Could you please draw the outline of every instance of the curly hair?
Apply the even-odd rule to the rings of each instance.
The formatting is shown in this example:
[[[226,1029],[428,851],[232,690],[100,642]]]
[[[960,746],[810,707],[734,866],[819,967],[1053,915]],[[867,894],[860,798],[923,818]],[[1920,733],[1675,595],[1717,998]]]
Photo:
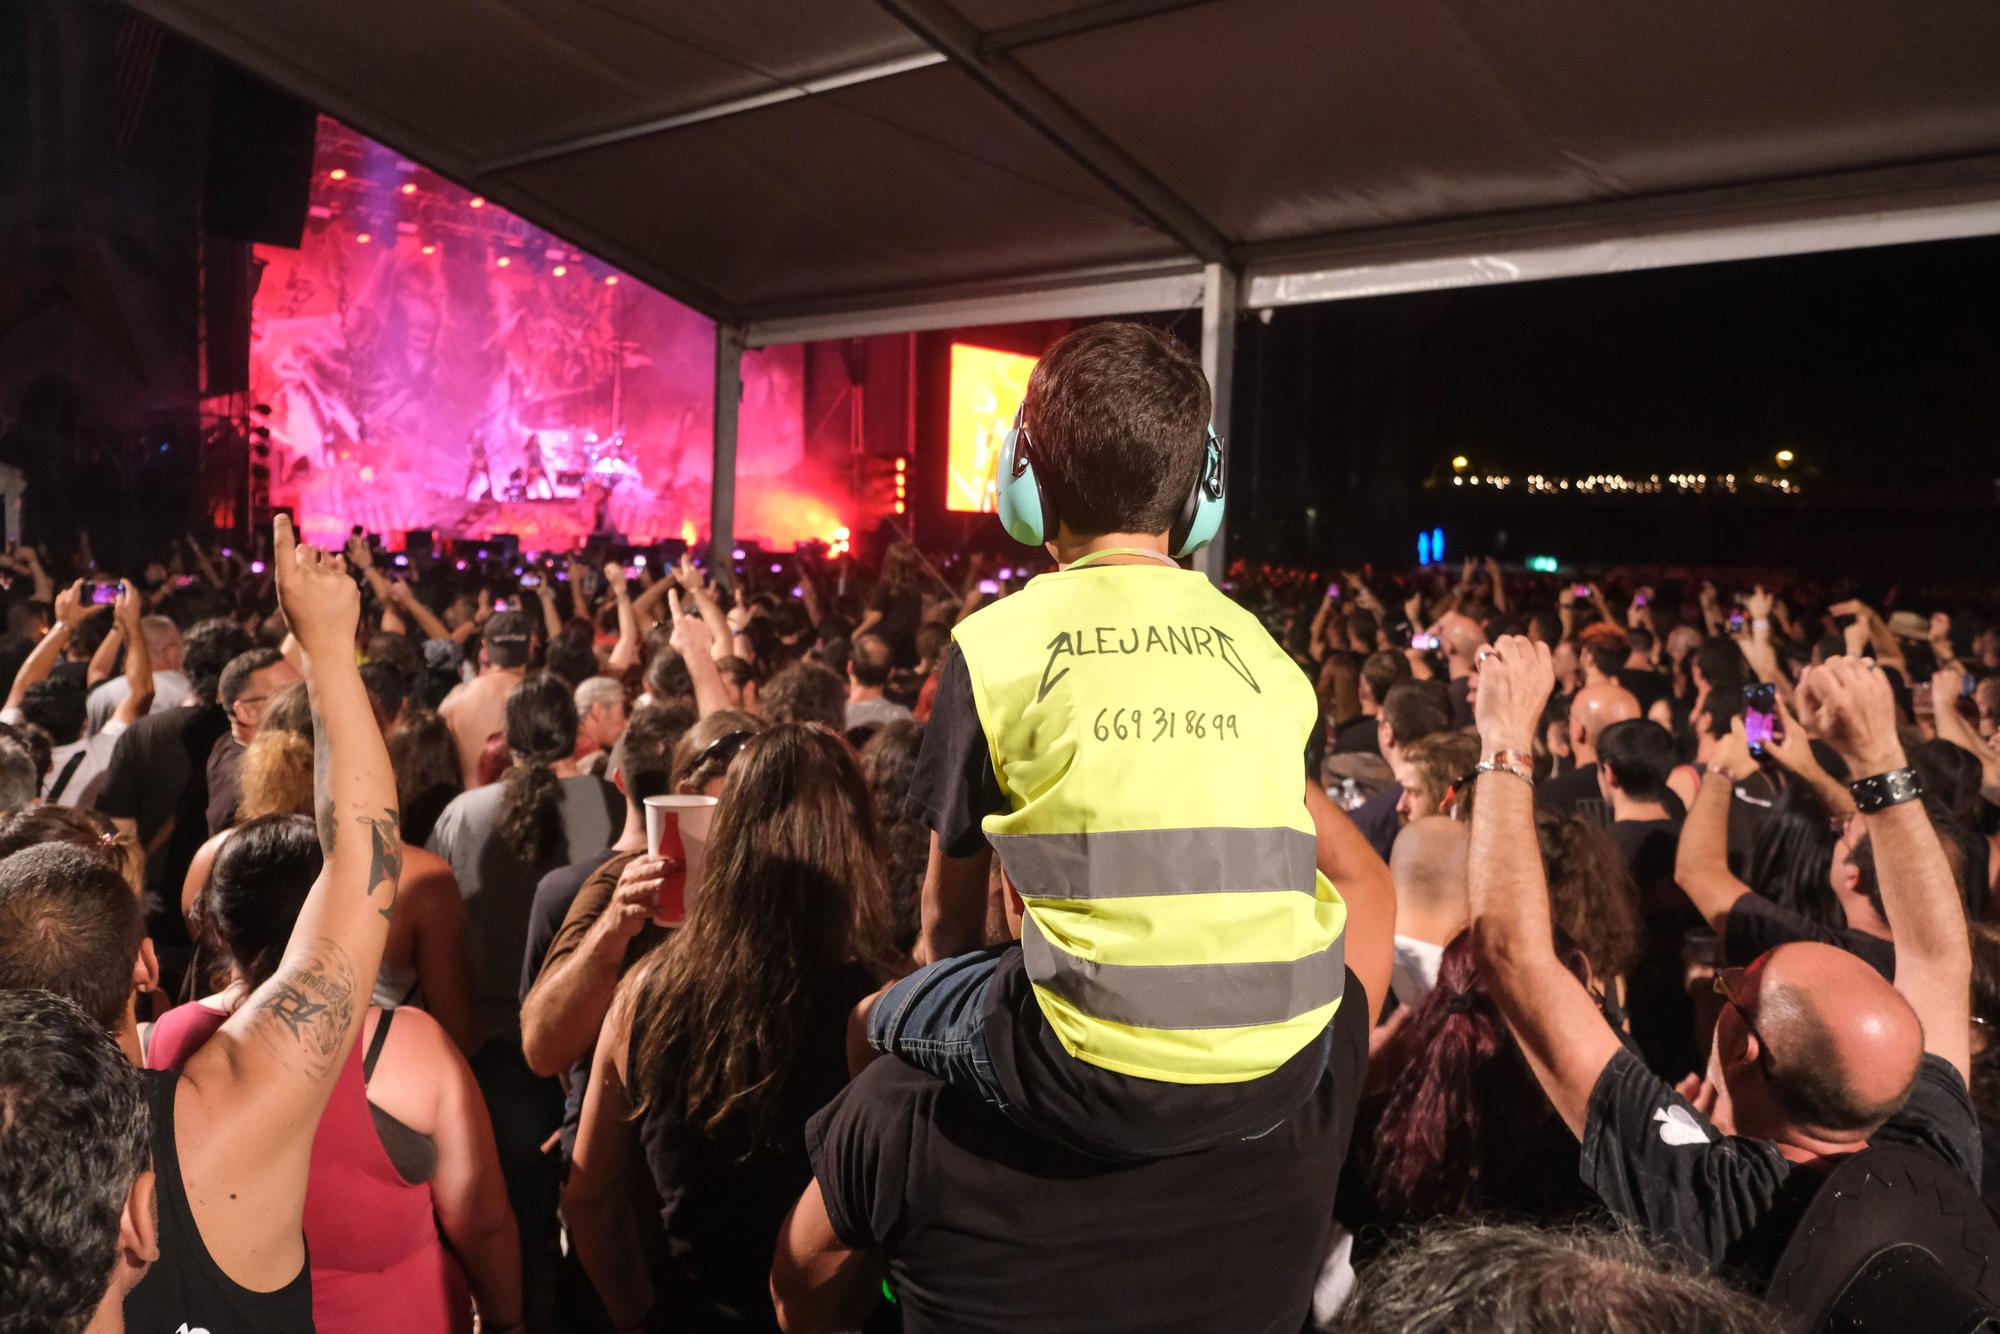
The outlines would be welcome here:
[[[313,809],[314,732],[307,689],[303,683],[289,686],[272,697],[240,763],[237,817],[240,823],[271,814],[309,814]]]
[[[1636,888],[1615,844],[1604,829],[1585,820],[1545,810],[1536,811],[1536,831],[1546,871],[1552,918],[1556,927],[1576,943],[1601,985],[1624,974],[1638,960],[1640,928]]]
[[[10,1334],[80,1334],[102,1302],[117,1255],[122,1214],[135,1180],[150,1161],[151,1122],[138,1073],[110,1037],[73,1003],[39,990],[0,991],[0,1173],[0,1256],[0,1330]]]

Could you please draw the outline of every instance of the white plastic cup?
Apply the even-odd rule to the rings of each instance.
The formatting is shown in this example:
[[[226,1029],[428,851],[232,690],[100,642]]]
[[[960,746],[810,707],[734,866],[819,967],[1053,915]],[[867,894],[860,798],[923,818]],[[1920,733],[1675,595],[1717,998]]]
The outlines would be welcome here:
[[[684,885],[698,885],[714,811],[719,801],[715,797],[692,794],[671,794],[644,799],[648,855],[660,857],[663,838],[671,842],[666,833],[671,829],[678,835],[685,869]]]

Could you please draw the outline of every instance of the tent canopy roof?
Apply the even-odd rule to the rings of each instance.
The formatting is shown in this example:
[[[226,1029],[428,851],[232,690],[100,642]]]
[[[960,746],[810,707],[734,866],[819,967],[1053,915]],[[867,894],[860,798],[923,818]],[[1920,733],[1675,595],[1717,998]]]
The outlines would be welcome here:
[[[2000,228],[2000,8],[1985,0],[1833,5],[1807,0],[1684,0],[1653,6],[1526,0],[678,0],[132,0],[138,8],[371,135],[725,322],[868,328],[866,314],[999,294],[1086,289],[1109,282],[1148,289],[1153,306],[1182,300],[1206,262],[1242,267],[1250,304],[1354,294],[1386,265],[1482,259],[1492,271],[1378,282],[1375,289],[1539,275],[1504,253],[1558,239],[1573,259],[1553,272],[1688,261],[1656,254],[1575,258],[1576,248],[1718,227],[1817,225],[1930,210],[1924,227],[1839,231],[1845,245]]]

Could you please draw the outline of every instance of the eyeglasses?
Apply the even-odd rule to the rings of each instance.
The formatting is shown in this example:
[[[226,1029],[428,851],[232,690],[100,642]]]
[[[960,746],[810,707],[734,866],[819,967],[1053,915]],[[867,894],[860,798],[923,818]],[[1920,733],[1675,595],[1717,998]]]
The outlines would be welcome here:
[[[1719,969],[1713,980],[1713,989],[1728,1005],[1736,1010],[1745,1026],[1758,1042],[1757,1062],[1767,1079],[1772,1078],[1772,1070],[1769,1061],[1771,1050],[1769,1043],[1759,1029],[1752,1011],[1741,998],[1748,971],[1747,967],[1738,966]]]

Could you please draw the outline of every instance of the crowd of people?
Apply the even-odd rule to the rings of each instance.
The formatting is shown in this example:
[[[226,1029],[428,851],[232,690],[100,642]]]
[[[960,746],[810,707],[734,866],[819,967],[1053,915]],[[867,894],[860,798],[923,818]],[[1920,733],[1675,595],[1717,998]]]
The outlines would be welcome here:
[[[339,552],[300,543],[284,515],[255,553],[190,540],[125,578],[27,547],[7,553],[0,728],[0,1334],[715,1330],[1698,1331],[1969,1329],[2000,1300],[2000,1179],[1985,1134],[2000,1112],[2000,601],[1969,587],[1916,595],[1779,570],[1622,569],[1555,576],[1471,560],[1453,571],[1233,569],[1220,588],[1182,566],[1223,495],[1206,382],[1182,349],[1146,326],[1106,322],[1069,335],[1038,364],[1009,454],[1002,510],[1035,564],[891,545],[878,563],[754,556],[718,567],[599,549],[528,560],[497,543],[392,553],[358,530]]]

